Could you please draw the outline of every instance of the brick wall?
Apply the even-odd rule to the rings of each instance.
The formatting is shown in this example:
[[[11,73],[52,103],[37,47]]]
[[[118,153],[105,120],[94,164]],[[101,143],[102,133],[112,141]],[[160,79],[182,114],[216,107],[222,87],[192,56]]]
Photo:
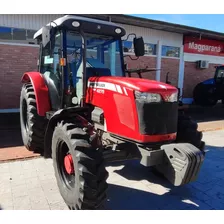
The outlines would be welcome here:
[[[207,80],[205,79],[213,78],[214,76],[215,70],[215,66],[219,64],[209,64],[209,68],[207,69],[197,69],[196,67],[196,63],[194,62],[185,62],[184,82],[184,83],[183,94],[183,96],[186,98],[192,98],[193,96],[193,90],[196,85],[201,82]]]
[[[161,81],[164,82],[166,81],[166,76],[167,72],[171,72],[169,74],[169,80],[173,83],[171,84],[177,86],[178,82],[179,66],[179,61],[178,59],[168,58],[162,58],[161,63]],[[146,57],[141,57],[140,59],[132,61],[130,58],[126,57],[125,60],[128,64],[128,68],[143,68],[147,66],[150,68],[156,68],[156,57],[150,57],[144,56]],[[143,75],[143,79],[144,78],[155,80],[156,78],[156,72],[152,72],[148,73],[146,73]],[[137,77],[139,77],[136,75],[132,75]]]
[[[36,71],[37,67],[38,48],[34,47],[10,45],[2,45],[1,43],[0,48],[0,109],[4,109],[19,108],[19,101],[21,86],[21,77],[25,71]]]
[[[178,82],[179,68],[179,59],[167,58],[162,58],[161,65],[161,82],[165,82],[166,80],[166,75],[168,71],[169,73],[169,80],[173,86],[178,86]]]
[[[150,68],[156,68],[156,57],[148,56],[143,56],[145,57],[141,57],[137,60],[132,60],[128,57],[125,57],[125,61],[128,65],[128,69],[135,68],[145,68],[147,65]],[[142,77],[147,79],[151,79],[155,80],[156,76],[156,72],[147,72],[142,74]],[[131,75],[134,77],[140,77],[136,74]],[[135,56],[131,56],[134,58],[135,58]]]
[[[21,77],[24,72],[29,71],[36,71],[37,66],[36,66],[38,54],[38,47],[28,46],[4,45],[0,44],[0,109],[4,109],[19,108],[19,101],[21,86]],[[192,96],[193,90],[197,83],[198,83],[214,76],[215,69],[214,66],[218,64],[210,64],[208,69],[197,69],[195,62],[185,62],[185,71],[183,95],[186,98],[191,98]],[[171,81],[172,85],[177,86],[178,82],[179,64],[179,60],[170,58],[162,58],[161,65],[161,81],[165,83],[166,74],[169,70],[169,81]],[[156,68],[156,57],[145,56],[137,60],[132,60],[128,57],[125,57],[125,60],[128,64],[128,68],[143,68],[147,66],[150,68]],[[152,72],[143,74],[143,78],[155,80],[156,72]],[[139,77],[136,73],[133,77]]]

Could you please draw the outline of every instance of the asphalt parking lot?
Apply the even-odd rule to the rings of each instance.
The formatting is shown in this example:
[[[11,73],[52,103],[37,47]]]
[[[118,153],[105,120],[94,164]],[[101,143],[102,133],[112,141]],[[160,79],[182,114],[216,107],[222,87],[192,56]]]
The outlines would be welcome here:
[[[128,162],[124,165],[117,164],[107,167],[109,174],[109,180],[108,199],[106,203],[106,209],[113,210],[133,209],[152,210],[160,209],[164,210],[177,209],[186,210],[224,209],[224,192],[223,188],[224,182],[224,142],[223,138],[224,134],[223,130],[204,133],[204,139],[206,142],[206,148],[208,151],[201,172],[197,181],[188,185],[181,187],[173,187],[167,181],[160,177],[153,174],[149,168],[145,168],[135,161]],[[23,161],[8,162],[0,164],[0,205],[2,209],[27,210],[61,210],[67,208],[58,191],[54,175],[52,163],[51,159],[36,158]]]

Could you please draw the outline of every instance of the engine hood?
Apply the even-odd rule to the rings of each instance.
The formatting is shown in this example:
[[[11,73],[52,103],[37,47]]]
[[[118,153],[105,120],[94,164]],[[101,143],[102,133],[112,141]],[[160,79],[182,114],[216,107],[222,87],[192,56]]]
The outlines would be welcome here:
[[[105,82],[117,85],[120,85],[129,89],[130,89],[142,92],[153,92],[170,93],[177,92],[177,88],[168,84],[162,82],[140,78],[121,77],[117,77],[106,76],[102,77],[92,77],[87,81],[91,82],[100,83]]]

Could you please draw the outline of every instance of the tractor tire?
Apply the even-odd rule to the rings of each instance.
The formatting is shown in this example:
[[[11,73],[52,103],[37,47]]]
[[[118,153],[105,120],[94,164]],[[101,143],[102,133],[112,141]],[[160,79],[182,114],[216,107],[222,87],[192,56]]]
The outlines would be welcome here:
[[[216,105],[218,101],[216,94],[215,87],[212,85],[204,85],[201,83],[194,88],[193,94],[193,98],[196,105],[199,105],[204,107],[209,106],[207,107],[212,107]]]
[[[204,151],[205,143],[202,139],[203,135],[202,132],[198,131],[198,127],[197,123],[192,120],[190,116],[185,115],[184,113],[180,113],[178,116],[178,120],[177,135],[176,142],[179,143],[189,143],[200,149],[202,151]]]
[[[45,117],[38,116],[34,90],[32,84],[24,84],[22,87],[20,98],[20,120],[21,132],[23,143],[28,150],[31,151],[38,152],[42,153],[44,149],[44,136],[46,128],[47,123]]]
[[[193,95],[194,103],[197,105],[202,105],[203,103],[203,85],[200,83],[196,85],[193,91]]]
[[[52,140],[52,156],[54,169],[58,187],[61,195],[70,210],[96,210],[103,209],[104,203],[106,199],[106,193],[108,186],[106,182],[108,177],[108,173],[105,168],[103,157],[102,153],[91,145],[88,133],[84,131],[81,125],[76,125],[72,123],[66,123],[62,120],[55,128]]]

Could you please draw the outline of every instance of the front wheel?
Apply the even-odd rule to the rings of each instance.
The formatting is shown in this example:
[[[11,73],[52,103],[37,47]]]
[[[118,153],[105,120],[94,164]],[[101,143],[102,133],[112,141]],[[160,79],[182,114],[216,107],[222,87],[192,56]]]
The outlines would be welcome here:
[[[52,145],[52,156],[56,179],[59,189],[61,195],[68,207],[72,210],[89,209],[87,210],[102,209],[106,196],[107,185],[106,181],[108,176],[108,173],[105,168],[102,153],[92,147],[89,141],[89,135],[81,128],[74,124],[61,122],[56,127],[53,134]]]
[[[177,137],[176,140],[177,143],[189,143],[200,149],[202,151],[204,151],[205,143],[202,139],[203,135],[202,132],[198,131],[198,124],[194,121],[191,118],[191,117],[179,112],[178,119]]]

